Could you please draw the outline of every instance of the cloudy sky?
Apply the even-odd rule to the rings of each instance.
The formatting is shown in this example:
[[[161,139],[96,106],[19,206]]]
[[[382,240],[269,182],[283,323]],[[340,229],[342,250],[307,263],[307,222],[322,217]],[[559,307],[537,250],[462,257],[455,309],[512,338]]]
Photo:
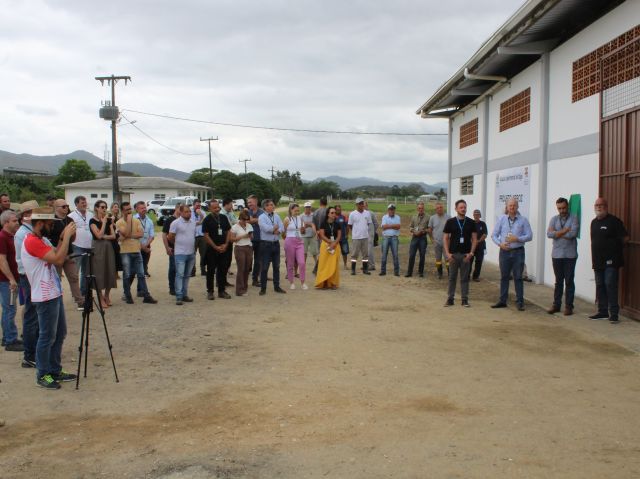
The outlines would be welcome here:
[[[101,101],[110,99],[110,89],[94,80],[95,75],[131,75],[133,84],[117,84],[116,103],[123,109],[208,121],[288,128],[419,133],[445,133],[445,121],[420,119],[414,111],[475,52],[478,48],[525,0],[392,0],[302,0],[232,1],[198,0],[22,1],[0,0],[3,12],[0,21],[0,150],[48,156],[83,149],[102,157],[110,136],[109,124],[97,117]],[[208,166],[207,143],[199,141],[200,137],[219,136],[214,143],[214,166],[239,172],[244,168],[239,160],[250,157],[249,170],[267,177],[269,168],[299,170],[305,180],[330,175],[377,177],[384,180],[436,182],[446,180],[446,136],[419,137],[334,135],[257,130],[171,120],[125,111],[125,117],[154,139],[187,156],[160,146],[128,124],[118,129],[124,162],[148,162],[185,171]]]

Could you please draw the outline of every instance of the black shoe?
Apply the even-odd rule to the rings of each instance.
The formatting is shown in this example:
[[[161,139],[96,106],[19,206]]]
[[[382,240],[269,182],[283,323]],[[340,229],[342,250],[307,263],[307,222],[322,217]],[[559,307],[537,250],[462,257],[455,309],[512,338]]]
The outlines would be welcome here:
[[[260,287],[261,286],[259,281],[257,280],[253,280],[252,282],[252,286],[256,287]]]
[[[552,305],[547,311],[548,314],[554,314],[561,311],[561,310],[560,306]]]
[[[452,298],[448,298],[444,305],[446,307],[453,306],[454,304],[454,299]]]
[[[144,298],[144,293],[142,292],[137,292],[137,297],[140,298]]]
[[[382,270],[379,274],[379,276],[386,276],[386,272],[382,272]]]
[[[275,288],[274,287],[274,291],[277,293],[286,294],[286,291],[279,287]]]
[[[517,306],[517,310],[520,311],[525,311],[525,308],[523,304],[522,303],[518,303]]]
[[[6,351],[21,352],[25,351],[24,350],[24,345],[17,341],[6,345],[5,348]]]
[[[68,373],[63,370],[62,370],[57,374],[51,374],[51,377],[57,382],[68,382],[75,381],[77,377],[75,374]]]
[[[56,390],[61,388],[60,384],[56,381],[55,381],[51,375],[47,374],[42,376],[37,379],[37,385],[43,388],[52,390]]]
[[[406,278],[410,277],[413,275],[410,273],[408,273],[403,276]]]
[[[151,295],[144,296],[143,303],[152,304],[157,304],[158,301],[154,299]]]
[[[422,278],[424,278],[424,273],[419,273],[419,277]]]
[[[218,295],[219,298],[227,299],[231,299],[231,296],[227,293],[224,290],[223,292],[219,292]]]
[[[609,317],[609,320],[611,324],[619,324],[619,319],[617,315],[611,315],[613,316]]]
[[[200,273],[201,276],[206,276],[206,272],[205,271],[201,271],[201,275]]]
[[[132,297],[130,296],[125,296],[125,302],[128,304],[134,304],[134,301]]]
[[[36,368],[36,364],[35,360],[25,359],[23,359],[21,365],[22,368]]]
[[[505,303],[499,302],[491,306],[491,308],[495,309],[500,308],[505,308],[508,306]]]
[[[595,314],[590,316],[589,317],[590,320],[599,320],[608,319],[609,317],[610,316],[606,313],[601,313],[599,312]]]
[[[186,296],[184,296],[182,300],[184,302],[193,302],[193,298]]]
[[[170,295],[174,296],[176,295],[175,290],[170,290],[169,293]]]
[[[262,288],[259,293],[259,295],[265,295],[266,293],[266,289]]]
[[[210,300],[215,300],[215,294],[212,292],[208,292],[207,295],[207,299]]]
[[[400,276],[399,272],[394,272],[394,276],[399,277]]]
[[[471,279],[475,282],[480,282],[480,279],[478,278],[473,278]]]
[[[462,300],[461,305],[461,306],[466,307],[470,307],[470,305],[468,301],[469,300]]]

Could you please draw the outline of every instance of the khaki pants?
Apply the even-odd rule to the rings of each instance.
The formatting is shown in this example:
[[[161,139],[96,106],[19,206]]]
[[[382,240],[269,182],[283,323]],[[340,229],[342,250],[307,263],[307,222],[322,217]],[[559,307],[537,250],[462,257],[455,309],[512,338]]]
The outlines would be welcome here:
[[[79,305],[84,305],[84,299],[81,293],[79,283],[79,276],[76,263],[74,260],[66,258],[64,263],[61,267],[57,266],[56,268],[60,277],[63,271],[67,278],[74,301]]]

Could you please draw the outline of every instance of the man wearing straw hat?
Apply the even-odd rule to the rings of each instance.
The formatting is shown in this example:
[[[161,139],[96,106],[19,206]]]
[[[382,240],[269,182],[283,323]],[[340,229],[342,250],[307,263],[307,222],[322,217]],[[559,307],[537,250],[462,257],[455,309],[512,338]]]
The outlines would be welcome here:
[[[57,251],[44,236],[51,228],[56,217],[52,207],[32,209],[31,219],[32,233],[27,235],[22,245],[21,260],[31,287],[31,299],[36,308],[38,319],[39,333],[36,351],[37,385],[46,389],[54,390],[60,388],[60,382],[72,381],[76,379],[75,375],[63,371],[61,363],[62,349],[67,330],[62,294],[62,287],[56,267],[63,264],[68,252],[69,243],[76,230],[75,222],[67,225],[61,235]]]

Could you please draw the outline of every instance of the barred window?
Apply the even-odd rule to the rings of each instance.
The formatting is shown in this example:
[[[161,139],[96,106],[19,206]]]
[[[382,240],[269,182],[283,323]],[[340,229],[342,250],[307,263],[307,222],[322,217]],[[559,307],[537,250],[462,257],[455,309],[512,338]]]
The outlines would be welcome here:
[[[531,89],[528,88],[500,104],[500,127],[499,131],[502,132],[526,122],[530,121],[530,93]]]
[[[154,200],[165,200],[166,198],[166,194],[160,194],[156,193],[155,195],[154,193]]]
[[[474,183],[474,176],[467,176],[465,177],[461,177],[460,180],[460,195],[473,195]]]
[[[478,143],[478,118],[476,118],[460,126],[460,144],[459,148],[462,149],[468,146]]]

